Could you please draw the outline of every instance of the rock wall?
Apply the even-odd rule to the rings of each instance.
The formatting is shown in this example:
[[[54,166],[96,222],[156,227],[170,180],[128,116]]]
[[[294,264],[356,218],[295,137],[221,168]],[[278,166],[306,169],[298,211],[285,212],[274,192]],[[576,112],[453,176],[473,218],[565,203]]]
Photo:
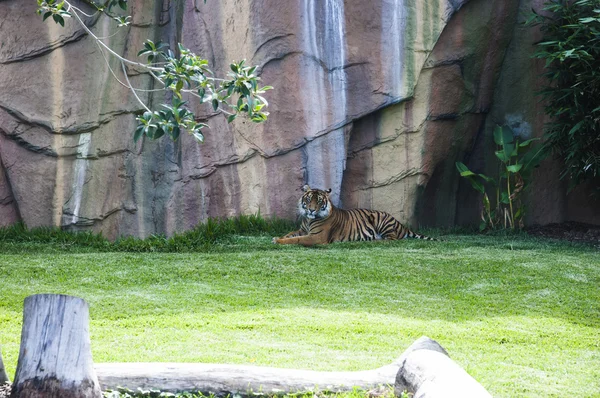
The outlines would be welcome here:
[[[240,118],[228,125],[223,117],[199,105],[196,110],[211,127],[202,146],[186,135],[174,143],[167,140],[133,142],[134,113],[141,111],[138,103],[113,76],[95,42],[71,20],[63,28],[35,15],[35,1],[0,0],[0,27],[0,147],[0,226],[22,220],[27,226],[52,225],[74,230],[89,229],[113,238],[122,235],[170,234],[189,229],[207,218],[252,213],[292,218],[302,184],[333,189],[334,201],[345,207],[366,207],[384,210],[413,225],[455,225],[477,221],[479,200],[457,175],[454,164],[458,159],[481,171],[494,165],[489,136],[494,123],[507,122],[538,136],[545,118],[535,92],[539,83],[540,63],[529,57],[537,31],[520,26],[522,15],[533,6],[539,7],[539,0],[418,0],[380,0],[366,3],[358,0],[265,0],[179,1],[129,1],[134,24],[115,35],[110,21],[88,18],[86,24],[117,52],[132,60],[146,38],[183,44],[207,58],[215,71],[226,71],[231,60],[244,58],[258,66],[264,83],[276,87],[269,94],[270,121],[260,126]],[[598,205],[581,194],[566,197],[564,184],[559,182],[556,162],[549,161],[538,175],[530,197],[529,221],[546,223],[568,219],[583,219],[600,223]],[[154,89],[151,78],[131,67],[129,77],[138,88]],[[138,92],[153,105],[163,99],[149,92]],[[108,57],[113,72],[123,80],[118,60]]]

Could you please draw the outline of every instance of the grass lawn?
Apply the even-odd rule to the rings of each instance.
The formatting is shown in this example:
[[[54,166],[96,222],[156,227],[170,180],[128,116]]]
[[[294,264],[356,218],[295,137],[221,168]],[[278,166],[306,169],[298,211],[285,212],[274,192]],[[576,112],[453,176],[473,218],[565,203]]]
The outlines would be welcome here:
[[[228,236],[200,252],[156,253],[104,252],[76,245],[0,242],[0,343],[8,372],[12,377],[17,362],[24,297],[37,293],[59,293],[80,296],[90,304],[92,349],[95,362],[159,361],[251,364],[321,370],[355,370],[375,368],[391,362],[416,339],[424,334],[438,341],[450,355],[496,397],[600,396],[600,253],[594,248],[518,235],[488,236],[449,234],[440,242],[406,241],[342,244],[313,248],[272,246],[269,236]]]

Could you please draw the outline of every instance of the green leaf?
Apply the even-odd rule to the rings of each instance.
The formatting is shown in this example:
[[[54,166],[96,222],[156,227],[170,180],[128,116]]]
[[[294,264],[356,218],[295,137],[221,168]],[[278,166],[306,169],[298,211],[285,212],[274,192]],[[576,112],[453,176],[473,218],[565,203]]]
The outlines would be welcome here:
[[[467,177],[467,179],[471,184],[474,189],[482,193],[485,193],[485,187],[478,181],[474,179]]]
[[[518,146],[523,148],[528,146],[534,141],[536,141],[540,139],[538,138],[533,138],[528,140],[527,140],[520,143],[519,144]]]
[[[184,83],[182,80],[178,80],[176,84],[175,90],[178,94],[180,92],[183,87]]]
[[[64,27],[64,20],[60,15],[56,14],[53,15],[53,20],[57,23]]]
[[[48,17],[52,16],[52,12],[48,11],[50,12],[46,12],[43,17],[43,21],[45,21]]]
[[[568,133],[569,136],[573,136],[573,134],[579,130],[585,122],[585,120],[582,120],[580,121],[572,127]]]
[[[500,202],[504,204],[508,204],[510,203],[509,196],[507,192],[501,192],[500,198]]]
[[[506,168],[509,172],[514,173],[518,173],[521,169],[523,165],[518,163],[518,164],[507,166]]]
[[[495,151],[495,153],[496,157],[502,161],[503,163],[507,163],[510,159],[510,155],[508,156],[506,155],[504,151]]]
[[[217,112],[217,110],[219,106],[219,101],[217,99],[213,99],[212,102],[212,106],[215,112],[216,110]]]
[[[136,129],[134,135],[134,142],[136,142],[143,136],[144,132],[144,125],[141,125],[140,123]]]
[[[181,130],[179,126],[175,126],[172,131],[170,135],[173,141],[175,141],[179,138]]]
[[[472,176],[476,175],[476,174],[469,170],[467,166],[464,163],[460,162],[456,162],[456,166],[459,172],[462,177]]]
[[[228,123],[230,123],[238,116],[235,114],[231,115],[227,118]]]
[[[248,110],[248,114],[250,114],[251,116],[254,106],[254,98],[252,96],[248,96],[247,98]]]
[[[203,134],[199,131],[194,131],[192,135],[198,142],[202,143],[204,142],[204,138]]]
[[[493,134],[495,143],[503,148],[506,144],[513,143],[514,137],[512,131],[509,127],[505,126],[501,126],[497,125],[494,130]]]

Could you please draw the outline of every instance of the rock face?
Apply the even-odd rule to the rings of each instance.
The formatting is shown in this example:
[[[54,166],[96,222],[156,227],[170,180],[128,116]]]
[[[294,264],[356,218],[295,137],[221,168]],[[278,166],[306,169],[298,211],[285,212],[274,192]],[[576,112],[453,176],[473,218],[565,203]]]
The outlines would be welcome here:
[[[207,58],[213,70],[225,73],[231,60],[244,58],[258,66],[264,83],[276,87],[268,93],[270,121],[260,126],[239,118],[231,124],[201,105],[195,109],[211,127],[202,146],[186,135],[174,143],[167,140],[133,142],[134,114],[142,108],[113,76],[95,42],[72,20],[62,27],[35,15],[35,1],[1,0],[0,36],[5,38],[0,53],[0,226],[22,221],[28,226],[53,225],[75,230],[89,229],[113,238],[123,235],[173,234],[190,228],[208,218],[253,213],[292,218],[302,184],[332,189],[335,202],[345,207],[366,207],[388,211],[406,223],[446,226],[477,221],[479,198],[459,177],[453,164],[459,159],[478,171],[495,169],[490,134],[495,123],[508,123],[524,134],[539,136],[544,122],[543,108],[535,94],[542,65],[529,57],[539,33],[523,26],[520,21],[531,7],[540,7],[541,0],[516,0],[379,0],[367,3],[357,0],[268,0],[207,2],[129,1],[133,24],[114,35],[115,25],[104,19],[87,18],[86,25],[118,53],[132,60],[146,38],[184,45]],[[600,223],[599,204],[578,193],[567,196],[556,162],[548,161],[538,174],[529,198],[529,223],[555,222],[570,219]],[[152,79],[130,67],[129,78],[138,88],[153,89]],[[119,61],[108,57],[110,66],[122,80]],[[158,104],[162,97],[139,92],[150,104]]]

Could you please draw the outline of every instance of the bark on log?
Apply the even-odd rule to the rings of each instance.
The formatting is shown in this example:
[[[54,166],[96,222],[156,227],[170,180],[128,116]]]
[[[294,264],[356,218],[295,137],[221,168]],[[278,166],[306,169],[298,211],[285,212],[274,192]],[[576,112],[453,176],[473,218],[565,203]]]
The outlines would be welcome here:
[[[6,372],[5,367],[3,363],[1,347],[0,348],[0,385],[4,384],[10,381]]]
[[[21,343],[15,379],[12,388],[11,398],[101,398],[101,392],[93,366],[89,335],[89,312],[87,303],[83,299],[62,295],[43,294],[26,297],[25,301]]]
[[[208,364],[176,363],[106,363],[95,365],[96,373],[103,390],[116,390],[118,386],[134,390],[139,387],[143,389],[156,389],[167,392],[200,392],[222,396],[238,394],[244,396],[260,393],[268,395],[312,391],[329,391],[333,392],[350,391],[355,387],[363,389],[371,389],[383,385],[393,385],[398,365],[387,365],[374,370],[347,372],[326,372],[253,366]]]
[[[414,398],[492,398],[488,391],[447,355],[446,351],[436,342],[423,336],[413,344],[401,357],[401,366],[396,378],[395,392],[398,397],[404,390],[410,392]]]

